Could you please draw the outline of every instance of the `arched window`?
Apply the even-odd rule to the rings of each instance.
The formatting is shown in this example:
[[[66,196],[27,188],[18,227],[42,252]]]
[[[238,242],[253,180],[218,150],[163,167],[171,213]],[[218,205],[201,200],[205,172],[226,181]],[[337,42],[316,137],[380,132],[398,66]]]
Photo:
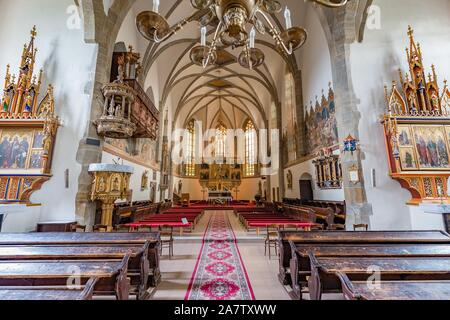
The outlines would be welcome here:
[[[195,158],[195,147],[196,149],[195,143],[196,139],[195,134],[195,124],[194,120],[191,120],[188,125],[187,127],[187,131],[185,137],[187,141],[185,145],[185,176],[192,177],[194,177],[196,173]]]
[[[255,127],[252,121],[249,120],[246,124],[244,128],[245,134],[245,156],[244,175],[248,177],[256,176],[257,154],[257,135]]]
[[[217,160],[221,160],[225,158],[226,156],[226,147],[227,133],[227,129],[221,122],[216,129],[215,144],[215,156]]]

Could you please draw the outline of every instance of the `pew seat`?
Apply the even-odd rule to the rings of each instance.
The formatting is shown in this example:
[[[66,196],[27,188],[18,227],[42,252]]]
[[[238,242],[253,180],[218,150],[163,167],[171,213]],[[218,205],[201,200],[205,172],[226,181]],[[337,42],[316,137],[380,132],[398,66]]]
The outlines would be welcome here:
[[[338,277],[338,273],[346,274],[351,281],[365,281],[370,280],[370,277],[384,281],[414,280],[418,281],[429,280],[437,281],[444,280],[450,280],[450,258],[446,257],[423,257],[379,258],[357,257],[352,258],[332,257],[317,257],[312,253],[310,253],[311,269],[311,275],[308,281],[308,286],[311,300],[321,300],[323,293],[342,292],[342,286]]]
[[[420,300],[418,301],[431,300],[441,300],[446,301],[450,300],[450,281],[382,281],[377,285],[368,286],[367,281],[351,281],[345,273],[338,273],[338,276],[341,282],[343,294],[346,300],[374,300],[379,301],[384,300],[393,301],[398,300],[403,301]]]
[[[312,246],[308,244],[295,243],[291,241],[290,243],[292,252],[292,257],[290,263],[290,272],[292,280],[293,296],[294,299],[302,299],[302,289],[307,286],[307,279],[311,273],[311,264],[309,258],[310,252],[317,257],[338,257],[350,259],[357,257],[394,258],[395,257],[426,257],[430,258],[435,257],[446,257],[450,259],[450,244],[357,244],[339,244],[335,245],[325,244],[319,244]]]
[[[40,287],[47,286],[67,288],[68,285],[86,285],[92,277],[99,278],[94,287],[94,295],[105,296],[116,296],[117,300],[128,300],[129,296],[129,281],[127,277],[127,270],[129,259],[128,255],[121,260],[99,261],[57,261],[53,260],[45,261],[0,261],[0,287],[12,287],[23,286]]]
[[[85,285],[78,288],[44,287],[0,287],[0,301],[64,301],[87,300],[92,300],[94,291],[94,287],[98,280],[97,278],[91,278]]]

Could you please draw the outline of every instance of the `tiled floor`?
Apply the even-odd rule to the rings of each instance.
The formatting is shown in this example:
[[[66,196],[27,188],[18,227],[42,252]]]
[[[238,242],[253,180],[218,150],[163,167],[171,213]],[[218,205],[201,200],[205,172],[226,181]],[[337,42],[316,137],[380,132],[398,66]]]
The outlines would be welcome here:
[[[163,256],[161,263],[162,278],[162,282],[154,294],[153,299],[158,300],[184,300],[201,248],[203,235],[210,218],[210,214],[208,211],[198,225],[192,234],[185,234],[182,238],[178,237],[175,243],[175,256],[170,261],[167,256]],[[287,292],[277,279],[278,269],[278,261],[274,256],[270,262],[268,258],[264,256],[264,247],[263,240],[258,238],[255,233],[248,234],[242,227],[237,219],[231,211],[229,217],[238,241],[238,245],[246,268],[257,300],[290,300],[289,296]]]

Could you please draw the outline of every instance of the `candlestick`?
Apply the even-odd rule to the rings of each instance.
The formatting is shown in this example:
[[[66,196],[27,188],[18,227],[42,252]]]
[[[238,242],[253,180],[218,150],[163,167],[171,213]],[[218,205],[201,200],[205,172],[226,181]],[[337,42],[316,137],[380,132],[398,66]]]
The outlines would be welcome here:
[[[254,48],[255,46],[256,31],[254,27],[251,29],[250,36],[250,48]]]
[[[206,35],[207,31],[206,27],[202,27],[201,30],[201,44],[202,46],[206,46]]]
[[[284,13],[286,24],[286,29],[288,29],[292,28],[292,25],[291,12],[287,6]]]
[[[158,13],[159,13],[159,10],[160,0],[153,0],[153,12]]]

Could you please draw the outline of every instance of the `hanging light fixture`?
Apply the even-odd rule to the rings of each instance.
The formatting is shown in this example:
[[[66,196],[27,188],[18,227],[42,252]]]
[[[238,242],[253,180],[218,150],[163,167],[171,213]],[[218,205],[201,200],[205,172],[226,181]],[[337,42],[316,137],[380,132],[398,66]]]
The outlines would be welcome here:
[[[238,61],[244,67],[252,69],[257,67],[264,63],[265,58],[263,52],[255,46],[256,32],[263,34],[270,33],[278,48],[286,55],[291,55],[304,44],[308,36],[304,29],[292,25],[291,11],[286,7],[284,14],[286,22],[286,29],[280,31],[274,24],[269,15],[282,12],[282,7],[279,1],[275,0],[191,0],[191,5],[197,11],[170,27],[166,19],[159,14],[159,0],[153,0],[153,10],[140,13],[136,19],[137,28],[142,35],[151,42],[160,43],[169,39],[187,24],[197,20],[201,25],[201,44],[192,49],[190,55],[192,62],[205,68],[214,64],[217,59],[217,51],[219,47],[230,47],[234,48],[243,47],[243,51],[239,56]],[[331,8],[337,8],[345,6],[349,0],[306,0]],[[211,44],[207,44],[207,25],[215,26],[214,35]],[[247,29],[248,25],[252,25],[249,33]]]

